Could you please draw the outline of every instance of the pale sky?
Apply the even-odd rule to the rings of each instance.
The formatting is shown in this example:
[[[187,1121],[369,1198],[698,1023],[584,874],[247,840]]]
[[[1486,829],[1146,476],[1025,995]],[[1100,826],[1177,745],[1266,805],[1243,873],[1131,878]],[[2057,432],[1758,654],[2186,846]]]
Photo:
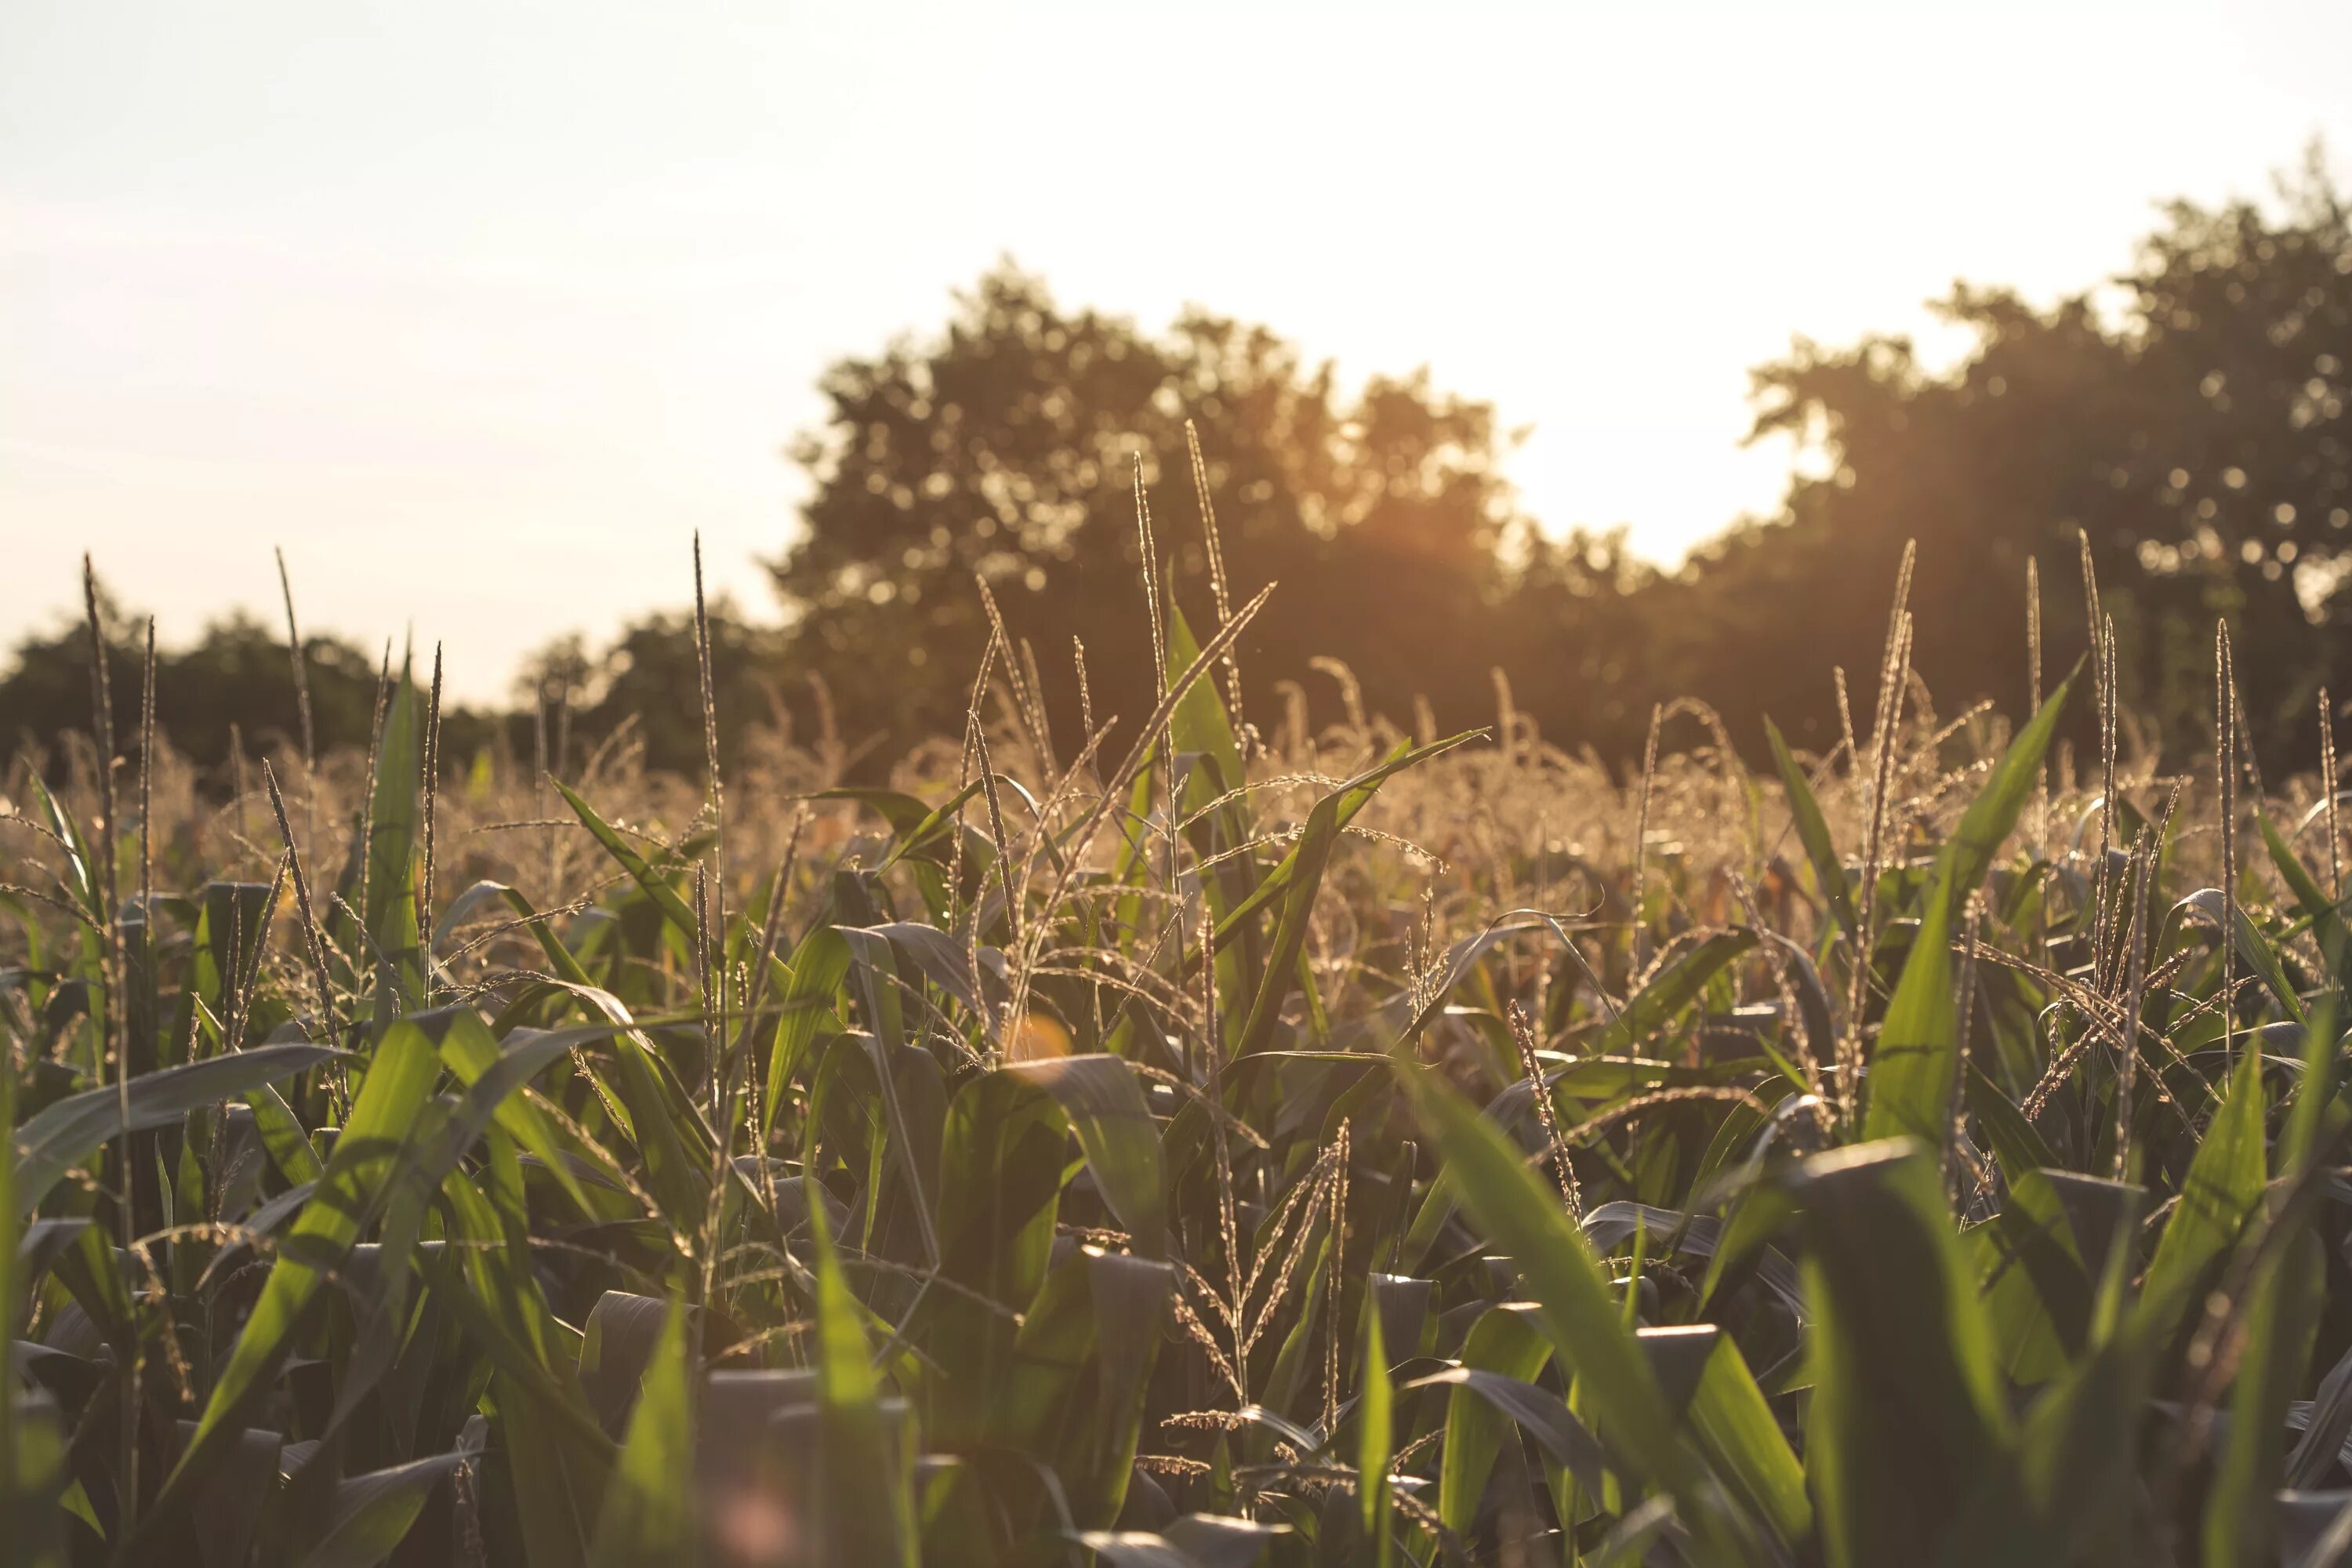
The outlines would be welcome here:
[[[1629,523],[1643,552],[1667,560],[1744,511],[1770,510],[1788,477],[1786,447],[1745,449],[1747,371],[1790,342],[1926,327],[1920,303],[1962,276],[2049,298],[2117,271],[2162,197],[2258,195],[2321,133],[2341,174],[2352,151],[2352,4],[2061,5],[946,5],[478,0],[11,0],[0,13],[0,648],[71,605],[85,548],[118,593],[179,640],[235,604],[276,616],[271,545],[285,546],[308,626],[446,644],[458,696],[500,698],[520,656],[554,635],[688,601],[695,529],[719,585],[772,615],[761,558],[788,544],[802,482],[780,447],[823,412],[813,384],[827,362],[944,321],[950,293],[1008,252],[1061,297],[1163,326],[1183,300],[1273,326],[1352,375],[1418,365],[1535,431],[1510,471],[1549,525]]]

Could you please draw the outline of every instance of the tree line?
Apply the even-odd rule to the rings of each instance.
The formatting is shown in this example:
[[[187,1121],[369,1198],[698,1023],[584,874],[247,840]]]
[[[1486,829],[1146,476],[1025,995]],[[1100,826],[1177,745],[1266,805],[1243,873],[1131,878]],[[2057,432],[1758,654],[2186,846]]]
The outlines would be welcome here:
[[[2178,757],[2210,743],[2213,621],[2231,620],[2245,716],[2265,763],[2306,762],[2317,692],[2352,693],[2352,224],[2316,153],[2269,201],[2168,206],[2122,274],[2042,307],[2008,289],[1958,285],[1935,308],[1966,331],[1967,351],[1937,366],[1897,334],[1832,347],[1804,341],[1752,374],[1755,439],[1787,435],[1807,454],[1776,516],[1740,522],[1670,570],[1633,556],[1623,531],[1547,530],[1526,512],[1506,473],[1512,437],[1491,405],[1436,388],[1424,372],[1349,386],[1270,329],[1190,310],[1163,332],[1057,302],[1041,279],[1003,264],[960,296],[941,329],[834,365],[821,382],[829,412],[789,450],[812,480],[796,536],[770,565],[781,617],[712,614],[711,668],[723,731],[761,722],[835,732],[871,758],[960,729],[993,626],[1066,757],[1089,722],[1139,719],[1154,700],[1145,565],[1198,626],[1272,581],[1280,588],[1240,643],[1240,707],[1262,733],[1361,708],[1448,729],[1491,720],[1505,670],[1512,706],[1555,744],[1638,757],[1656,703],[1689,694],[1717,709],[1742,746],[1759,744],[1764,715],[1815,751],[1869,717],[1899,563],[1915,541],[1913,666],[1947,713],[1984,696],[2013,708],[2029,691],[2028,562],[2038,563],[2042,679],[2051,683],[2089,647],[2084,569],[2114,628],[2119,697]],[[701,760],[693,616],[662,612],[601,641],[567,637],[530,661],[514,714],[456,713],[449,746],[532,742],[533,711],[558,710],[574,746],[635,718],[654,765],[692,770]],[[236,616],[160,658],[157,679],[172,743],[206,766],[292,733],[298,708],[283,636]],[[68,626],[24,638],[0,687],[0,734],[40,750],[89,722],[88,635]],[[331,637],[305,645],[318,745],[364,743],[379,661]],[[131,616],[110,617],[116,692],[136,692],[141,672]]]

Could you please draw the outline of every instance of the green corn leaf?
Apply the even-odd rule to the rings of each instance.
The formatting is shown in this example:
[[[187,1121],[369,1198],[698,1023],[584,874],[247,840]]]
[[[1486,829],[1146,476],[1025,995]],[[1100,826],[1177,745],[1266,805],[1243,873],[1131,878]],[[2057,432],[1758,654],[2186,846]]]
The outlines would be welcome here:
[[[373,1295],[358,1324],[356,1342],[339,1376],[336,1401],[322,1437],[341,1430],[364,1396],[390,1372],[408,1326],[409,1267],[428,1205],[460,1162],[493,1125],[503,1125],[523,1086],[562,1057],[573,1042],[560,1035],[519,1030],[500,1054],[476,1015],[454,1008],[442,1039],[444,1054],[469,1023],[489,1047],[491,1059],[455,1103],[445,1098],[427,1105],[393,1184],[375,1255],[378,1279]],[[509,1169],[508,1145],[494,1140],[489,1169],[501,1174]],[[507,1227],[509,1237],[525,1234],[518,1200]],[[574,1184],[570,1190],[585,1207],[584,1196]],[[520,1168],[511,1168],[519,1186]]]
[[[1494,1404],[1463,1384],[1449,1392],[1443,1440],[1439,1508],[1440,1521],[1458,1534],[1468,1531],[1500,1448],[1503,1415]],[[1531,1383],[1551,1358],[1551,1344],[1533,1321],[1533,1304],[1506,1303],[1490,1308],[1478,1318],[1465,1339],[1459,1360],[1463,1368],[1493,1373],[1522,1383]]]
[[[375,1568],[387,1561],[407,1535],[436,1487],[447,1484],[467,1456],[452,1453],[417,1459],[403,1465],[344,1479],[335,1483],[324,1531],[299,1561],[300,1568]]]
[[[1589,1494],[1599,1496],[1612,1480],[1611,1458],[1600,1440],[1559,1397],[1531,1382],[1465,1363],[1417,1380],[1407,1387],[1444,1386],[1450,1388],[1448,1437],[1453,1436],[1453,1400],[1464,1399],[1464,1408],[1484,1408],[1514,1423],[1530,1437]],[[1477,1437],[1483,1424],[1474,1424],[1466,1429],[1485,1447],[1485,1468],[1490,1471],[1499,1442],[1500,1426],[1493,1426],[1494,1437]],[[1463,1506],[1465,1519],[1478,1500],[1472,1495]]]
[[[244,1101],[253,1112],[257,1132],[272,1164],[289,1184],[314,1183],[323,1173],[325,1167],[297,1117],[273,1084],[263,1084],[245,1092]]]
[[[1098,1316],[1093,1306],[1093,1272],[1083,1251],[1055,1266],[1024,1312],[1016,1335],[1015,1352],[1003,1392],[996,1400],[992,1427],[999,1439],[1026,1450],[1044,1447],[1068,1413],[1074,1386],[1088,1358],[1096,1353]]]
[[[1465,731],[1417,749],[1400,744],[1381,763],[1349,780],[1316,803],[1299,839],[1245,900],[1235,905],[1217,924],[1215,935],[1221,950],[1229,940],[1238,940],[1247,921],[1277,899],[1284,900],[1285,914],[1297,896],[1293,891],[1302,876],[1319,882],[1331,844],[1368,804],[1386,780],[1402,771],[1441,755],[1482,736],[1485,731]],[[1316,839],[1318,819],[1327,825]],[[1318,817],[1327,805],[1331,808],[1327,817]],[[1307,899],[1311,910],[1312,891]]]
[[[1768,717],[1765,721],[1767,735],[1790,807],[1794,828],[1819,882],[1831,914],[1844,931],[1859,931],[1859,917],[1854,910],[1843,863],[1838,856],[1824,816],[1810,785],[1775,724]]]
[[[1957,915],[1968,898],[1981,885],[2027,801],[2032,798],[2041,778],[2042,763],[2077,672],[2071,670],[2012,742],[1958,823],[1944,853],[1949,863],[1940,869],[1941,893],[1950,914]]]
[[[1161,1531],[1095,1530],[1077,1532],[1071,1537],[1109,1568],[1248,1568],[1265,1561],[1265,1553],[1275,1542],[1293,1533],[1292,1526],[1217,1515],[1190,1514],[1173,1521]]]
[[[960,808],[983,790],[988,779],[976,777],[937,808],[900,791],[865,787],[842,787],[815,792],[808,799],[852,801],[868,806],[885,818],[894,836],[895,845],[877,868],[885,869],[905,859],[920,859],[943,868],[949,858],[936,847],[950,837]],[[962,830],[968,887],[995,864],[995,845],[986,835],[966,826]],[[995,774],[1001,784],[1013,782]]]
[[[1063,1177],[1063,1152],[1069,1122],[1058,1105],[1028,1074],[1000,1070],[977,1077],[958,1092],[949,1110],[940,1163],[941,1272],[1015,1313],[1032,1299],[1042,1284],[1053,1239],[1055,1205]]]
[[[1828,1557],[1834,1568],[1933,1561],[1947,1531],[1983,1489],[2015,1488],[2009,1425],[1983,1309],[1948,1217],[1934,1160],[1909,1140],[1869,1143],[1811,1157],[1796,1168],[1792,1183],[1803,1210],[1813,1379],[1806,1452]]]
[[[47,1434],[36,1440],[20,1411],[17,1384],[14,1375],[0,1389],[0,1497],[5,1497],[11,1519],[24,1512],[43,1521],[42,1536],[52,1534],[51,1482],[57,1468],[51,1463]],[[20,1273],[32,1273],[19,1259],[18,1220],[13,1193],[16,1157],[13,1140],[0,1140],[0,1343],[12,1343],[17,1338]],[[13,1128],[16,1075],[14,1061],[0,1062],[0,1127]],[[47,1563],[55,1561],[52,1546],[28,1538],[23,1544],[26,1558]]]
[[[1883,1021],[1867,1081],[1868,1107],[1864,1120],[1865,1139],[1913,1136],[1939,1148],[1950,1141],[1952,1082],[1960,1054],[1950,933],[1950,900],[1933,890]]]
[[[521,891],[504,884],[486,880],[476,883],[447,906],[435,937],[436,947],[446,941],[455,928],[486,901],[502,902],[518,916],[521,924],[530,931],[559,976],[577,985],[593,987],[594,982],[573,953],[562,944],[551,926],[550,917],[541,915]]]
[[[62,1499],[70,1483],[67,1469],[67,1444],[55,1402],[45,1394],[18,1389],[12,1376],[9,1386],[0,1394],[0,1516],[7,1520],[9,1561],[27,1568],[61,1568],[67,1561],[60,1532],[68,1524]]]
[[[667,1311],[600,1514],[590,1557],[591,1568],[659,1568],[692,1561],[696,1550],[692,1385],[685,1308],[673,1301]]]
[[[2320,1238],[2299,1215],[2284,1244],[2268,1248],[2251,1285],[2244,1309],[2244,1348],[2231,1393],[2231,1419],[2222,1438],[2202,1522],[2204,1563],[2215,1568],[2264,1568],[2279,1561],[2274,1496],[2282,1487],[2289,1435],[2285,1421],[2289,1402],[2303,1390],[2313,1342],[2325,1302],[2326,1260]]]
[[[396,966],[412,994],[417,992],[423,973],[418,962],[417,849],[420,833],[422,779],[421,731],[423,715],[405,658],[385,719],[369,801],[369,839],[366,855],[366,926],[377,953]]]
[[[2026,1493],[2023,1509],[2011,1490],[1988,1488],[1948,1539],[1941,1561],[1949,1563],[1997,1563],[2028,1568],[2095,1563],[2120,1568],[2152,1557],[2146,1541],[2134,1541],[2147,1524],[2137,1468],[2147,1362],[2124,1336],[2110,1336],[2070,1368],[2029,1410],[2020,1435],[2020,1468]]]
[[[1400,1059],[1399,1075],[1418,1121],[1436,1142],[1465,1205],[1521,1270],[1524,1287],[1538,1301],[1557,1356],[1591,1400],[1605,1439],[1634,1475],[1672,1494],[1697,1542],[1727,1563],[1751,1560],[1751,1543],[1725,1514],[1695,1455],[1677,1438],[1663,1392],[1580,1233],[1569,1223],[1556,1193],[1548,1193],[1503,1134],[1432,1073]]]
[[[809,1226],[814,1257],[817,1362],[827,1448],[828,1501],[853,1563],[916,1568],[919,1537],[903,1455],[894,1452],[865,1331],[863,1310],[850,1292],[833,1247],[822,1201],[811,1194]]]
[[[2347,928],[2341,906],[2327,897],[2270,819],[2258,807],[2254,817],[2273,863],[2293,893],[2335,971],[2339,993],[2352,989],[2352,928]]]
[[[697,924],[693,912],[674,887],[615,829],[568,785],[559,780],[550,781],[590,833],[646,894],[673,928],[690,941],[696,935]]]
[[[936,1265],[940,1254],[935,1221],[937,1188],[935,1125],[922,1126],[915,1120],[915,1108],[903,1103],[899,1084],[901,1064],[929,1061],[930,1058],[908,1046],[896,953],[890,941],[867,928],[835,926],[854,957],[849,970],[872,1032],[861,1037],[872,1059],[874,1087],[884,1114],[887,1132],[879,1148],[894,1163],[906,1188],[926,1261]]]
[[[284,1495],[278,1484],[286,1448],[281,1433],[271,1430],[246,1428],[214,1473],[194,1510],[193,1526],[203,1544],[205,1563],[246,1564],[270,1505]],[[179,1423],[182,1436],[193,1430],[193,1423]]]
[[[1283,903],[1261,984],[1238,1039],[1235,1055],[1249,1055],[1266,1047],[1296,971],[1324,875],[1341,830],[1390,776],[1470,741],[1478,732],[1467,732],[1415,750],[1400,744],[1386,759],[1315,802],[1296,846],[1247,899],[1242,900],[1219,926],[1219,941],[1265,903],[1279,896]]]
[[[93,922],[103,928],[108,920],[100,867],[78,818],[50,792],[36,769],[25,773],[26,784],[65,852],[65,873],[62,879],[68,893]]]
[[[2326,1272],[2322,1234],[2314,1226],[2307,1183],[2312,1161],[2326,1157],[2343,1123],[2325,1134],[2340,1065],[2336,1037],[2337,996],[2328,992],[2305,1034],[2304,1073],[2277,1148],[2278,1174],[2290,1180],[2271,1200],[2244,1309],[2245,1348],[2231,1393],[2231,1414],[2203,1521],[2206,1561],[2227,1568],[2277,1560],[2275,1493],[2286,1483],[2286,1416],[2290,1401],[2302,1391],[2325,1300]],[[2346,943],[2339,926],[2325,941],[2331,968],[2342,963]]]
[[[1646,984],[1588,1042],[1587,1050],[1595,1056],[1633,1050],[1649,1040],[1702,996],[1706,986],[1732,962],[1756,946],[1759,939],[1752,930],[1739,928],[1714,932],[1683,949],[1658,968]]]
[[[1188,810],[1196,810],[1209,799],[1239,785],[1245,776],[1241,752],[1213,679],[1205,674],[1184,689],[1169,719],[1174,750],[1207,757],[1213,767],[1213,774],[1196,773],[1188,796]],[[1167,635],[1168,676],[1172,687],[1200,661],[1199,647],[1181,609],[1171,604]]]
[[[778,1000],[781,1012],[772,1044],[761,1112],[762,1135],[772,1132],[779,1110],[800,1068],[830,1024],[838,1026],[832,1011],[833,1001],[853,958],[847,942],[834,929],[825,925],[812,931],[794,952],[790,965],[790,976]]]
[[[2072,683],[2071,674],[2011,744],[1968,810],[1935,865],[1920,925],[1885,1013],[1868,1082],[1864,1138],[1918,1137],[1940,1151],[1950,1142],[1952,1097],[1961,1053],[1950,949],[1954,929],[2039,780],[2042,762]]]
[[[1165,1255],[1167,1228],[1164,1161],[1158,1130],[1130,1065],[1121,1058],[1106,1054],[1089,1054],[1013,1064],[1006,1071],[1023,1076],[1049,1092],[1061,1107],[1107,1204],[1132,1238],[1132,1246],[1140,1256],[1156,1258]]]
[[[1367,1538],[1374,1542],[1378,1560],[1383,1568],[1393,1560],[1394,1543],[1388,1519],[1391,1504],[1388,1469],[1394,1451],[1393,1395],[1379,1310],[1361,1312],[1365,1326],[1360,1388],[1355,1415],[1358,1430],[1357,1467],[1361,1521]]]
[[[2232,917],[2229,921],[2235,952],[2272,993],[2288,1019],[2299,1023],[2306,1021],[2305,1009],[2290,981],[2274,947],[2255,924],[2242,905],[2231,906],[2220,888],[2207,888],[2191,894],[2174,907],[2173,919],[2193,909],[2218,932],[2225,926],[2225,915]]]
[[[490,1385],[509,1500],[520,1522],[530,1568],[583,1568],[589,1534],[615,1458],[614,1447],[590,1413],[562,1335],[533,1276],[527,1247],[519,1244],[513,1181],[492,1182],[495,1200],[462,1173],[453,1173],[442,1184],[443,1207],[452,1240],[462,1244],[456,1256],[426,1254],[419,1257],[435,1297],[493,1367]]]
[[[1093,1422],[1071,1424],[1059,1469],[1072,1479],[1073,1506],[1080,1518],[1116,1519],[1124,1501],[1143,1427],[1150,1378],[1171,1314],[1169,1304],[1176,1290],[1176,1269],[1167,1261],[1087,1247],[1079,1252],[1092,1309],[1097,1375],[1097,1407]]]
[[[2267,1104],[2258,1054],[2247,1051],[2221,1106],[2200,1142],[2147,1272],[2134,1316],[2134,1331],[2154,1345],[2168,1343],[2191,1309],[2203,1301],[2210,1282],[2260,1203],[2267,1176],[2264,1124]]]
[[[701,1225],[709,1201],[713,1161],[710,1152],[718,1141],[669,1067],[641,1031],[627,1005],[610,993],[592,985],[556,981],[556,987],[580,999],[605,1017],[615,1027],[593,1033],[608,1043],[614,1065],[611,1089],[627,1116],[628,1129],[645,1167],[645,1184],[662,1207],[663,1217],[682,1232]]]
[[[932,1382],[925,1414],[927,1435],[945,1447],[961,1448],[987,1435],[1014,1350],[1021,1315],[1042,1288],[1051,1253],[1068,1133],[1068,1121],[1052,1097],[1021,1075],[1000,1071],[975,1078],[959,1091],[949,1108],[941,1150],[939,1222],[941,1274],[963,1289],[927,1292],[909,1330],[931,1362],[952,1371]]]
[[[218,1447],[241,1427],[235,1418],[265,1389],[292,1349],[292,1341],[325,1275],[345,1256],[402,1163],[407,1142],[441,1068],[434,1034],[446,1027],[451,1013],[395,1018],[370,1058],[349,1117],[314,1192],[287,1237],[214,1388],[194,1435],[145,1522],[172,1518],[170,1504],[184,1503]]]
[[[518,1029],[509,1035],[503,1047],[478,1015],[468,1008],[457,1011],[439,1040],[443,1059],[457,1080],[471,1089],[526,1045],[536,1046],[530,1054],[530,1073],[536,1074],[570,1048],[572,1039]],[[497,1124],[543,1163],[562,1188],[583,1212],[593,1212],[588,1197],[576,1182],[549,1119],[520,1092],[521,1081],[509,1081],[497,1089],[492,1102]],[[583,1034],[600,1037],[604,1030],[589,1030]]]
[[[99,1147],[123,1133],[175,1125],[189,1113],[328,1061],[345,1058],[345,1053],[314,1045],[281,1044],[225,1054],[140,1075],[128,1084],[129,1122],[124,1122],[118,1086],[105,1085],[55,1101],[16,1128],[12,1140],[16,1153],[14,1194],[17,1215],[29,1215],[67,1172]]]
[[[1769,1523],[1784,1546],[1793,1550],[1811,1536],[1814,1519],[1802,1467],[1771,1411],[1736,1342],[1727,1333],[1716,1336],[1684,1415],[1715,1472],[1735,1489],[1753,1514]]]

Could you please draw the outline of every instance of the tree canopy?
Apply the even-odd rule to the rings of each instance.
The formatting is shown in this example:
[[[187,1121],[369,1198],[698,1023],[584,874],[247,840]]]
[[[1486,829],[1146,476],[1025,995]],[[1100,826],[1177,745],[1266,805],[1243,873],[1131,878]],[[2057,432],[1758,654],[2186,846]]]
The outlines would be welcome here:
[[[1737,531],[1698,555],[1664,595],[1687,606],[1663,622],[1685,635],[1674,664],[1680,678],[1730,713],[1826,721],[1832,712],[1823,668],[1875,668],[1896,562],[1906,540],[1917,539],[1917,666],[1931,689],[1948,698],[2021,700],[2028,681],[2021,595],[2028,556],[2041,561],[2048,661],[2070,660],[2088,645],[2077,558],[2084,540],[2117,637],[2119,690],[2176,745],[2199,744],[2210,731],[2213,620],[2229,616],[2250,722],[2269,752],[2309,744],[2311,700],[2324,683],[2343,692],[2352,510],[2352,240],[2344,203],[2315,167],[2285,185],[2275,211],[2242,202],[2214,211],[2176,203],[2120,279],[2038,310],[2007,290],[1957,287],[1938,309],[1970,331],[1970,350],[1948,370],[1931,372],[1904,338],[1873,337],[1841,350],[1804,343],[1755,374],[1757,434],[1791,433],[1820,454],[1819,476],[1795,479],[1780,518]]]
[[[1279,608],[1253,626],[1243,656],[1244,712],[1267,712],[1278,681],[1302,679],[1318,654],[1344,658],[1371,693],[1403,707],[1418,693],[1449,709],[1486,701],[1485,623],[1513,586],[1506,547],[1532,535],[1501,469],[1508,441],[1490,406],[1433,391],[1426,376],[1376,377],[1351,397],[1272,331],[1192,310],[1157,338],[1118,318],[1059,309],[1042,283],[1006,266],[982,279],[939,336],[835,366],[823,382],[831,416],[793,449],[814,483],[801,536],[773,565],[793,656],[825,679],[842,713],[908,735],[957,731],[991,624],[974,579],[987,583],[1025,665],[1033,655],[1055,728],[1070,738],[1082,720],[1073,637],[1085,647],[1091,711],[1139,720],[1153,700],[1137,480],[1154,517],[1152,545],[1192,616],[1215,625],[1213,566],[1221,565],[1232,596],[1280,582]],[[1217,512],[1223,561],[1211,563],[1201,495]],[[1202,431],[1202,488],[1189,472],[1188,420]],[[1462,638],[1463,658],[1432,654]]]

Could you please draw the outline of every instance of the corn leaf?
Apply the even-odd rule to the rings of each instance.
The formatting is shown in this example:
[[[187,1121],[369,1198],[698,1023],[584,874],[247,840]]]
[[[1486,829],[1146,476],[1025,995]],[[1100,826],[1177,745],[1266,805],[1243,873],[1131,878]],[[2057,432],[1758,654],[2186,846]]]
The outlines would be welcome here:
[[[657,1568],[691,1560],[696,1551],[692,1384],[685,1309],[674,1301],[667,1309],[600,1514],[590,1557],[591,1568]]]

